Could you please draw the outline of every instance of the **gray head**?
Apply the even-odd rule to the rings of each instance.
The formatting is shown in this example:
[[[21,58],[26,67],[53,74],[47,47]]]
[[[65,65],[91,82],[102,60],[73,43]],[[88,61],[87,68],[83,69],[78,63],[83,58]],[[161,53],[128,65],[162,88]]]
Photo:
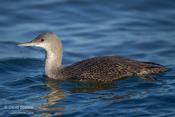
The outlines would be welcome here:
[[[56,72],[61,68],[62,64],[62,45],[60,41],[57,36],[54,33],[50,32],[46,32],[48,33],[43,33],[38,36],[33,40],[30,42],[18,44],[20,46],[32,46],[39,47],[43,48],[46,52],[45,65],[45,72],[48,77],[55,78],[56,76]]]
[[[30,42],[18,44],[20,46],[31,46],[40,47],[47,51],[47,52],[50,51],[54,51],[60,49],[62,49],[62,45],[60,41],[56,35],[54,33],[50,32],[45,32],[47,33],[43,33],[39,35],[34,39]]]

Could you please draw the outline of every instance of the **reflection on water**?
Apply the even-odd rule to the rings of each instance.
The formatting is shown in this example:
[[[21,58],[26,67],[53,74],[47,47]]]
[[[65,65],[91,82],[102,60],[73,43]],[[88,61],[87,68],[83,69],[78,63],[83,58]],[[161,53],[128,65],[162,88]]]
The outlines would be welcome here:
[[[66,95],[65,94],[59,87],[60,82],[58,81],[53,80],[49,79],[46,76],[46,80],[45,82],[46,86],[50,88],[50,91],[47,96],[46,96],[43,98],[47,100],[47,103],[42,105],[40,108],[41,114],[43,116],[47,116],[45,115],[50,116],[51,114],[51,116],[55,115],[53,116],[59,115],[63,115],[64,111],[64,107],[54,107],[55,104],[59,105],[59,100],[60,100],[64,99]]]
[[[60,82],[58,81],[57,81],[50,79],[46,78],[46,82],[45,82],[47,87],[48,87],[51,89],[50,93],[44,98],[48,100],[48,106],[51,105],[55,104],[56,102],[57,101],[58,101],[64,98],[65,96],[64,92],[59,88],[59,86]]]
[[[90,93],[100,90],[104,90],[111,89],[112,88],[114,84],[109,84],[105,83],[107,84],[99,83],[78,83],[78,86],[72,89],[71,90],[72,93],[81,93],[79,92],[83,93],[84,92],[89,93],[92,92]]]
[[[69,92],[64,92],[60,87],[60,86],[63,82],[61,81],[53,80],[46,77],[45,79],[46,79],[45,83],[48,88],[50,89],[49,93],[43,98],[47,100],[47,103],[42,105],[41,106],[39,109],[39,113],[43,116],[53,116],[64,115],[64,110],[65,112],[64,106],[58,101],[65,99],[66,97],[67,96],[80,93],[92,93],[97,91],[104,90],[112,89],[113,87],[117,82],[115,83],[106,83],[86,82],[82,83],[78,82],[74,82],[75,86],[70,88]],[[130,97],[128,96],[130,95],[124,96],[110,95],[106,95],[100,94],[95,98],[99,99],[112,100],[121,100],[125,98],[125,99]]]

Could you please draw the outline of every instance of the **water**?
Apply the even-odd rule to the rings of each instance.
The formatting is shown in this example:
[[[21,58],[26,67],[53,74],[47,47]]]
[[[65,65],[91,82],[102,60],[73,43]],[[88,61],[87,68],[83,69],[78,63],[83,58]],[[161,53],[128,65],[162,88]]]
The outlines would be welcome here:
[[[164,116],[173,117],[175,113],[175,81],[174,77],[175,71],[175,20],[175,2],[172,0],[117,0],[53,0],[44,0],[41,2],[33,0],[27,1],[17,0],[19,1],[1,0],[0,9],[0,107],[1,111],[0,116],[56,116],[60,115],[65,116],[73,116],[82,117],[86,116],[105,117],[109,116],[111,117],[120,116],[124,117],[149,116],[163,117]],[[43,70],[44,54],[43,50],[35,48],[16,47],[16,42],[23,42],[31,40],[40,33],[47,31],[53,31],[59,36],[63,43],[64,47],[64,53],[63,62],[65,66],[90,57],[106,55],[119,55],[134,59],[145,61],[150,61],[162,64],[171,69],[168,72],[155,76],[158,81],[154,83],[135,78],[129,78],[124,80],[118,81],[113,84],[84,84],[68,82],[57,82],[45,79]]]

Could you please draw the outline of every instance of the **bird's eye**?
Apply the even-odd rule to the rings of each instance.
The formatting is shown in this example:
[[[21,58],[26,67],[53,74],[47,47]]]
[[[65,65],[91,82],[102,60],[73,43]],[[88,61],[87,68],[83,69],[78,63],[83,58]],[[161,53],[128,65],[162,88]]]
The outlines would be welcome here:
[[[44,39],[41,39],[41,42],[44,42]]]

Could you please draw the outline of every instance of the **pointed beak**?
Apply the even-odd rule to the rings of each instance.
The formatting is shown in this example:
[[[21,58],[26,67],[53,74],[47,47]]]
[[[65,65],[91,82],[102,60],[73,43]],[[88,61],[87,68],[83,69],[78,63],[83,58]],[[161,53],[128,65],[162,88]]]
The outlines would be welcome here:
[[[16,44],[19,46],[36,46],[36,44],[32,42],[25,42],[27,43],[22,43]]]

